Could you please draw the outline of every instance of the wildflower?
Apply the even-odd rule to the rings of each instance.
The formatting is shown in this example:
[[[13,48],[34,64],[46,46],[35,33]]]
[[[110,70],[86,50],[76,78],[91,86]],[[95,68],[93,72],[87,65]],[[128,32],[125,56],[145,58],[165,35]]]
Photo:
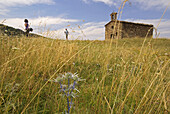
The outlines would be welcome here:
[[[80,93],[80,92],[76,87],[78,81],[84,81],[84,79],[81,79],[79,78],[77,73],[74,73],[74,74],[70,72],[66,72],[68,73],[62,74],[55,79],[49,81],[56,82],[58,82],[60,84],[60,88],[59,93],[63,93],[60,95],[64,97],[66,96],[67,100],[67,107],[68,111],[66,113],[70,114],[69,113],[73,103],[72,102],[72,98],[76,98],[77,94],[77,92]],[[64,82],[66,81],[63,81],[64,79],[68,81],[67,82],[66,84],[68,85],[64,85]]]

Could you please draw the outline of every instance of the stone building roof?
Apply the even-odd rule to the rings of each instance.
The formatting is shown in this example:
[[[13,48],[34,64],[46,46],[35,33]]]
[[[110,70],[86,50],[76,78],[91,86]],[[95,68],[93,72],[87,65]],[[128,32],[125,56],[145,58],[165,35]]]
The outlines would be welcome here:
[[[119,23],[123,23],[136,24],[140,25],[151,26],[152,27],[154,25],[150,24],[138,23],[125,21],[121,21],[117,20],[117,24],[118,23],[121,22]],[[116,21],[116,20],[114,20],[109,22],[104,26],[106,26],[111,23]]]

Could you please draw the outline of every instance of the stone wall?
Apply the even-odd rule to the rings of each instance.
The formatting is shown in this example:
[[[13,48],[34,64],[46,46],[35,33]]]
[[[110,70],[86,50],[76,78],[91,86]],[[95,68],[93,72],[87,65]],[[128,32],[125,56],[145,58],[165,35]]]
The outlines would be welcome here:
[[[109,23],[105,25],[105,39],[118,38],[134,38],[138,37],[142,38],[146,37],[147,33],[148,35],[148,37],[152,37],[153,33],[153,25],[143,24],[139,23],[135,23],[123,21],[117,21],[117,24],[115,24],[115,21],[110,21]]]
[[[115,21],[113,21],[109,22],[109,23],[105,25],[105,39],[112,39],[113,38],[114,39],[118,37],[121,38],[122,36],[122,24],[121,22],[120,24],[118,20],[116,24],[115,25]]]
[[[148,35],[148,37],[152,37],[153,33],[153,25],[149,25],[136,23],[126,22],[122,22],[122,38],[129,38],[140,37],[142,38],[146,37],[147,33]],[[150,33],[149,31],[150,29]]]

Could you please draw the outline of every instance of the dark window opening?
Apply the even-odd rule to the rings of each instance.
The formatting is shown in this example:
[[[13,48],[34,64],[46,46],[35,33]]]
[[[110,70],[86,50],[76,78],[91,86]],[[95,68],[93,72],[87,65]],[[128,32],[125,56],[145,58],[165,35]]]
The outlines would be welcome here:
[[[114,26],[111,26],[112,29],[114,29]]]
[[[112,34],[111,33],[110,38],[111,40],[113,38],[114,40],[114,35]]]

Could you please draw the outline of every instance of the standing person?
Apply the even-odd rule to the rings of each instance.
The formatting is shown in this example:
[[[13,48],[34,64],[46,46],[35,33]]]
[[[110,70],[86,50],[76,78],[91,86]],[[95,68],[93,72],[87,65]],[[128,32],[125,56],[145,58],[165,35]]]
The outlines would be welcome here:
[[[25,27],[26,33],[25,33],[28,38],[29,31],[29,27],[28,20],[26,19],[24,20],[25,24],[24,23]]]
[[[32,33],[33,29],[31,28],[29,28],[28,20],[26,19],[24,20],[25,24],[26,36],[28,37],[30,30]]]
[[[64,33],[66,34],[66,40],[68,40],[68,35],[69,33],[67,29],[66,28]]]

